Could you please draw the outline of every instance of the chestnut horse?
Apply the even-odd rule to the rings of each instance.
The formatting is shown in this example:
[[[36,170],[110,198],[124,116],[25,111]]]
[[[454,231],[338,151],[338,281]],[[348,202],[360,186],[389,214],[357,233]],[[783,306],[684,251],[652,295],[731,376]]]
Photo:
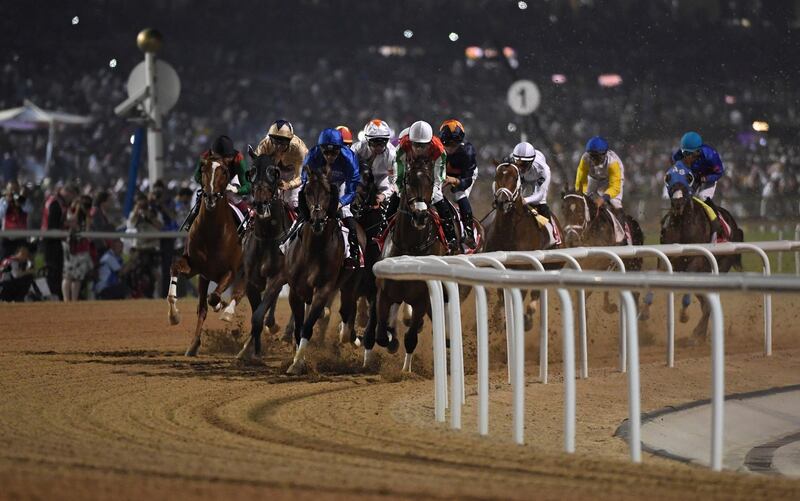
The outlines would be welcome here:
[[[434,184],[433,163],[425,159],[415,159],[405,171],[405,188],[401,198],[394,225],[387,236],[380,258],[393,257],[403,255],[445,255],[448,251],[446,244],[439,238],[439,230],[431,213],[432,193]],[[363,366],[368,367],[375,342],[387,348],[390,353],[395,353],[399,346],[398,338],[389,335],[390,309],[392,305],[404,302],[412,307],[412,315],[404,339],[406,355],[402,370],[410,372],[413,353],[418,342],[418,335],[426,313],[430,316],[430,305],[427,285],[423,282],[406,282],[378,279],[377,284],[378,291],[375,312],[370,317],[364,335],[365,354]]]
[[[271,156],[264,154],[256,156],[250,147],[248,152],[253,160],[253,167],[249,174],[253,187],[253,205],[255,217],[249,231],[245,234],[243,243],[244,263],[247,280],[246,292],[252,309],[250,337],[238,355],[238,359],[257,358],[261,356],[261,334],[265,324],[273,333],[277,331],[274,314],[277,297],[282,287],[288,281],[284,256],[279,247],[292,223],[289,214],[289,210],[279,193],[280,169],[275,165]]]
[[[354,271],[343,267],[345,248],[337,212],[339,197],[338,186],[329,182],[329,167],[317,170],[306,169],[307,179],[302,193],[309,209],[309,219],[303,226],[297,238],[289,244],[286,253],[286,265],[289,287],[289,301],[294,321],[294,337],[297,348],[293,361],[286,374],[299,375],[305,368],[304,354],[315,324],[337,291],[341,290],[340,314],[345,325],[355,314],[355,294],[349,291],[355,286],[353,278],[360,276]],[[363,230],[359,229],[359,240],[363,245],[364,239]],[[304,305],[310,305],[307,316]]]
[[[694,183],[691,174],[686,168],[672,167],[665,177],[671,204],[670,209],[661,222],[661,244],[678,243],[684,244],[695,243],[709,243],[712,235],[711,223],[704,209],[696,198],[692,196],[690,186]],[[675,272],[711,272],[710,265],[704,256],[687,256],[670,258]],[[702,295],[697,295],[702,311],[701,317],[693,332],[694,339],[706,339],[710,313],[710,309]],[[731,268],[742,269],[741,254],[717,256],[718,267],[720,273],[728,272]],[[730,240],[736,242],[744,242],[744,234],[728,211],[719,206],[718,210],[720,214],[731,227]],[[683,324],[689,320],[687,310],[691,297],[687,294],[683,296],[680,320]]]
[[[186,352],[186,356],[195,356],[201,344],[201,331],[209,305],[217,311],[222,307],[221,295],[229,286],[233,286],[230,304],[225,308],[221,318],[226,321],[231,321],[237,303],[244,294],[244,277],[242,249],[237,232],[237,223],[226,199],[225,190],[231,179],[232,167],[221,158],[211,154],[201,162],[202,183],[200,207],[199,213],[189,231],[184,255],[174,258],[171,268],[171,276],[168,296],[170,324],[175,325],[181,321],[177,306],[176,287],[178,274],[188,277],[199,275],[198,288],[199,295],[196,327],[193,340]],[[209,296],[208,291],[210,280],[218,283],[215,289]]]

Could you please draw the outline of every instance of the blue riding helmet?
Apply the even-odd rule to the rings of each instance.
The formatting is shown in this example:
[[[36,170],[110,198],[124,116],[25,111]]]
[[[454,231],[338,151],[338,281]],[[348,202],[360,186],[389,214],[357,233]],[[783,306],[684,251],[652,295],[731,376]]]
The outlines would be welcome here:
[[[595,136],[588,141],[586,145],[586,152],[597,152],[604,153],[608,151],[609,147],[608,143],[603,137],[599,136]]]
[[[693,131],[689,131],[682,136],[680,143],[680,148],[682,152],[693,152],[697,151],[702,147],[703,141],[701,137],[698,133]]]
[[[320,134],[318,138],[318,145],[323,146],[327,145],[336,146],[343,148],[344,144],[343,139],[341,134],[338,130],[331,128],[325,128]]]

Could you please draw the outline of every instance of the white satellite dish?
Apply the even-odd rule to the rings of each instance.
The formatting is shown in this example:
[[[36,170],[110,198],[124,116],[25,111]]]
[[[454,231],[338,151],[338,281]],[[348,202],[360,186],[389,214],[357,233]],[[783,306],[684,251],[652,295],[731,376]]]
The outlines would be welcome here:
[[[539,107],[541,100],[541,95],[539,90],[535,83],[529,80],[518,80],[509,87],[507,94],[507,100],[508,104],[515,113],[519,115],[528,115],[532,113]]]
[[[160,113],[164,114],[170,110],[177,102],[180,95],[180,80],[177,73],[173,67],[159,58],[155,63],[156,67],[155,90],[158,103],[158,108]],[[145,66],[144,60],[136,66],[132,71],[127,82],[127,88],[129,96],[133,96],[141,92],[147,85]]]

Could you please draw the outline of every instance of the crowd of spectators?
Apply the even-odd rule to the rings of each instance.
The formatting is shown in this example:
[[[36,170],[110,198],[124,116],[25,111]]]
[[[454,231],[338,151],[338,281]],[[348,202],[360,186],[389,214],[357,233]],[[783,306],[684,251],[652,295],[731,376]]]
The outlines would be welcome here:
[[[775,2],[771,11],[758,2],[651,2],[644,8],[637,2],[552,1],[520,11],[517,2],[420,2],[418,16],[409,19],[406,5],[305,0],[277,9],[256,3],[245,9],[225,9],[226,25],[244,29],[215,29],[222,3],[209,0],[153,3],[152,8],[88,0],[82,13],[62,4],[54,5],[40,31],[22,29],[12,16],[0,20],[4,32],[15,36],[0,60],[0,108],[18,106],[27,98],[42,107],[92,116],[91,126],[58,128],[51,166],[44,168],[46,133],[0,131],[0,184],[6,188],[0,207],[3,228],[49,228],[141,231],[178,228],[192,202],[191,174],[198,155],[218,133],[232,136],[240,150],[259,141],[273,119],[288,118],[301,138],[311,145],[322,128],[342,124],[357,130],[373,117],[385,119],[397,132],[419,118],[437,125],[446,118],[460,118],[479,154],[479,179],[472,196],[477,216],[489,210],[493,161],[508,154],[522,134],[546,155],[553,170],[551,200],[571,181],[586,139],[598,133],[606,136],[625,164],[625,206],[642,201],[648,222],[658,221],[664,173],[682,132],[694,128],[721,152],[727,171],[716,193],[738,217],[797,218],[800,195],[800,105],[792,81],[798,76],[790,54],[799,45],[791,2]],[[137,239],[43,242],[44,274],[51,293],[69,300],[84,297],[153,297],[165,292],[164,272],[179,242]],[[166,181],[150,187],[141,172],[131,214],[123,214],[134,124],[113,114],[113,107],[126,99],[126,75],[142,57],[132,42],[136,32],[154,19],[166,37],[161,56],[176,68],[182,80],[181,98],[164,120]],[[542,93],[541,107],[530,117],[516,117],[505,103],[507,86],[519,77],[536,81]],[[4,239],[2,257],[21,263],[30,258],[32,249]],[[472,59],[464,56],[467,45],[495,48],[497,57]],[[619,73],[623,83],[612,88],[597,85],[600,73]],[[9,260],[4,276],[31,276]],[[608,26],[624,21],[627,28],[613,37],[604,36]],[[260,35],[259,19],[270,19],[269,35]],[[769,131],[753,131],[755,119],[769,123]],[[458,44],[446,39],[449,31],[460,34]],[[413,31],[412,38],[403,38],[405,28]],[[502,46],[515,49],[504,57]]]

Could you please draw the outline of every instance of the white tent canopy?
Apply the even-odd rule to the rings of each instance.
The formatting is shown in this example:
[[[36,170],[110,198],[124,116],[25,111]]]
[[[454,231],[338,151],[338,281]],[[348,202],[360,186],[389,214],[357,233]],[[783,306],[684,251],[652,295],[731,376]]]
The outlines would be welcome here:
[[[49,170],[52,158],[53,145],[55,138],[55,128],[56,124],[79,125],[85,125],[93,121],[90,117],[55,111],[44,110],[28,100],[25,100],[23,106],[0,111],[0,127],[13,130],[34,130],[47,128],[49,132],[46,154],[45,169]]]

